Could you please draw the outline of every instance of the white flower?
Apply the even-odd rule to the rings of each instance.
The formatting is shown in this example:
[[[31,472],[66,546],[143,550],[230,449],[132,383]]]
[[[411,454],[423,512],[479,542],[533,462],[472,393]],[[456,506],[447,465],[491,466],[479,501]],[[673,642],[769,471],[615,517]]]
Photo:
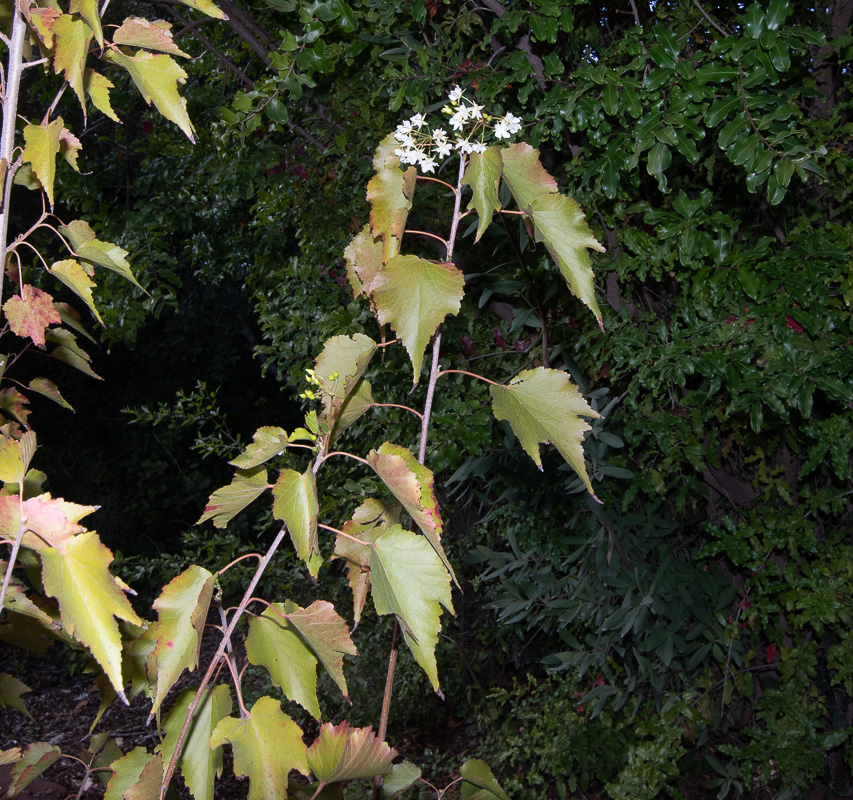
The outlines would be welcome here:
[[[436,143],[436,147],[437,155],[441,158],[445,158],[451,154],[453,149],[452,145],[446,140],[441,141]]]
[[[415,128],[419,129],[423,126],[426,121],[424,116],[419,113],[412,117],[409,121],[410,125]]]
[[[493,131],[495,137],[499,139],[506,139],[510,138],[511,134],[507,120],[501,119],[495,125]]]
[[[465,107],[460,107],[456,113],[450,118],[449,122],[454,131],[457,131],[463,128],[468,118],[468,109]]]
[[[511,113],[507,113],[504,119],[507,123],[510,134],[514,134],[518,132],[521,128],[521,118],[515,116]]]
[[[437,163],[433,158],[424,156],[420,159],[420,168],[422,172],[427,173],[434,173]]]
[[[468,114],[471,119],[481,119],[483,106],[479,105],[476,103],[472,103],[468,108]]]
[[[469,154],[473,151],[473,147],[469,141],[465,139],[461,139],[456,141],[456,149],[460,151],[463,154]]]
[[[455,85],[449,95],[449,100],[452,102],[457,102],[461,97],[463,93],[463,89],[459,87]]]
[[[483,143],[476,143],[471,146],[474,153],[480,154],[484,153],[487,149],[487,145]]]
[[[414,143],[412,138],[410,134],[406,133],[399,133],[399,132],[395,134],[395,139],[405,148],[409,148],[414,147]]]
[[[396,129],[397,134],[405,134],[410,133],[412,129],[412,125],[411,120],[407,120],[398,125]]]
[[[446,131],[442,128],[438,128],[433,131],[433,137],[437,143],[441,141],[446,139],[447,135]]]
[[[414,149],[407,149],[399,157],[402,164],[417,165],[420,161],[424,154],[420,150]]]

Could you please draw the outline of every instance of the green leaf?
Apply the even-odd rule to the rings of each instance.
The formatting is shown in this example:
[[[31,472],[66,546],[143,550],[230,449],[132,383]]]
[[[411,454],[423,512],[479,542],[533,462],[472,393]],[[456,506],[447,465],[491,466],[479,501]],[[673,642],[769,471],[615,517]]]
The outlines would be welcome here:
[[[308,764],[317,779],[324,784],[335,782],[369,778],[389,772],[396,752],[376,736],[371,728],[350,728],[347,721],[336,726],[328,722],[320,728],[319,736],[307,751]]]
[[[760,283],[755,273],[745,267],[740,267],[737,271],[737,277],[745,293],[750,299],[757,300],[760,289]]]
[[[168,55],[139,51],[131,57],[117,50],[107,50],[104,55],[105,59],[122,67],[128,72],[145,100],[149,105],[153,102],[158,111],[166,118],[178,125],[191,141],[195,141],[193,127],[186,110],[186,102],[178,93],[178,84],[185,82],[188,74]]]
[[[77,13],[81,15],[91,29],[97,41],[100,48],[103,49],[104,43],[103,34],[100,17],[98,0],[71,0],[69,8],[70,13]]]
[[[266,462],[286,449],[288,442],[287,432],[278,427],[267,426],[259,428],[253,435],[253,442],[246,447],[242,454],[228,463],[239,469],[251,469]]]
[[[194,670],[198,663],[202,635],[213,590],[215,578],[213,574],[201,567],[193,565],[167,584],[152,606],[158,613],[158,621],[150,634],[156,644],[148,658],[147,669],[150,682],[155,686],[151,715],[158,714],[161,704],[172,687],[185,669]]]
[[[405,509],[426,537],[455,581],[455,575],[441,543],[443,525],[434,490],[434,477],[432,471],[420,464],[406,448],[386,442],[378,450],[372,450],[367,457],[368,462],[386,486]]]
[[[115,244],[98,240],[89,224],[82,220],[75,220],[66,227],[61,227],[60,232],[68,238],[75,252],[78,257],[108,269],[120,275],[138,287],[142,288],[131,271],[130,265],[126,259],[128,252]]]
[[[284,522],[288,528],[298,556],[308,564],[311,576],[315,578],[320,565],[317,528],[318,506],[316,491],[316,479],[310,467],[304,474],[288,469],[282,470],[273,490],[274,503],[273,510],[274,518]]]
[[[383,240],[383,263],[397,255],[411,204],[416,178],[416,167],[411,167],[404,173],[399,166],[399,160],[391,153],[398,145],[392,133],[380,144],[373,162],[378,172],[369,182],[367,188],[367,198],[371,205],[370,222],[374,236]]]
[[[260,496],[269,486],[267,482],[267,470],[259,466],[248,470],[238,470],[231,484],[216,491],[210,496],[204,512],[196,524],[200,524],[211,518],[215,527],[220,528],[226,527],[233,517]]]
[[[434,652],[440,626],[441,606],[453,614],[449,574],[435,551],[426,539],[395,525],[376,539],[369,555],[371,592],[377,613],[381,615],[393,613],[399,621],[406,642],[417,662],[425,671],[435,691],[441,695]]]
[[[329,439],[330,443],[334,442],[340,434],[367,412],[374,404],[371,385],[366,379],[361,379],[356,385],[355,389],[344,402],[332,428]]]
[[[54,203],[54,196],[53,191],[56,165],[55,158],[60,149],[60,134],[63,129],[63,121],[60,116],[51,122],[39,126],[30,124],[26,125],[23,132],[25,145],[22,156],[23,162],[31,164],[36,176],[47,194],[51,207]]]
[[[0,482],[17,484],[24,480],[36,448],[36,435],[34,431],[30,430],[18,439],[8,436],[4,437],[0,450]],[[14,540],[17,535],[17,525],[20,521],[20,513],[16,519],[12,520],[10,524],[3,524],[4,532]]]
[[[114,88],[114,84],[101,74],[96,72],[92,69],[86,69],[84,76],[84,87],[90,98],[94,106],[112,120],[116,122],[120,121],[118,117],[112,108],[109,93],[109,89]]]
[[[57,328],[46,331],[45,336],[46,341],[53,342],[60,345],[49,354],[54,358],[98,380],[102,379],[89,367],[90,356],[78,346],[74,335],[68,330]]]
[[[205,689],[195,712],[178,764],[187,786],[195,800],[214,800],[214,779],[222,775],[223,763],[222,748],[210,746],[210,737],[217,724],[231,713],[232,702],[228,684],[221,684],[212,689]],[[187,715],[189,707],[198,691],[194,688],[183,691],[162,723],[165,737],[158,749],[165,764],[170,763],[181,730]]]
[[[489,797],[493,796],[502,800],[511,800],[500,786],[485,762],[479,759],[470,759],[463,764],[460,770],[460,774],[464,781],[462,788],[462,797],[467,799],[476,796],[478,800],[485,800]],[[477,791],[479,789],[485,790],[485,794]]]
[[[113,35],[113,44],[138,47],[188,58],[188,54],[181,51],[173,41],[170,23],[161,20],[153,21],[138,17],[131,16],[126,18]]]
[[[372,283],[377,274],[381,271],[383,262],[383,239],[374,237],[370,224],[366,224],[362,229],[351,241],[344,251],[344,258],[347,265],[347,275],[355,297],[359,297],[363,293],[370,294]]]
[[[218,19],[227,19],[227,16],[210,0],[178,0],[185,5],[200,11],[208,16]]]
[[[382,788],[380,794],[380,800],[395,800],[404,792],[416,784],[421,777],[421,769],[416,765],[408,761],[404,761],[393,766],[389,775],[384,778]]]
[[[280,710],[279,702],[269,697],[261,697],[252,708],[246,719],[225,718],[218,723],[210,739],[210,747],[218,747],[227,741],[231,743],[234,755],[234,772],[239,777],[248,776],[250,780],[248,800],[286,800],[287,774],[294,768],[306,777],[309,773],[305,746],[302,740],[302,732],[298,725]]]
[[[139,746],[111,764],[113,772],[106,789],[104,800],[151,800],[158,797],[163,777],[163,762],[160,754],[150,754],[144,747]]]
[[[5,672],[0,672],[0,707],[8,707],[13,708],[32,719],[22,699],[22,695],[32,691],[29,687],[17,678]]]
[[[497,420],[507,420],[524,449],[541,470],[542,466],[539,448],[540,443],[552,443],[580,477],[590,493],[595,497],[584,463],[582,443],[585,431],[590,430],[590,425],[582,420],[581,416],[600,418],[599,414],[588,405],[576,387],[570,381],[567,373],[542,367],[522,372],[506,386],[490,386],[494,414]]]
[[[664,193],[668,191],[667,179],[664,173],[671,163],[672,156],[669,147],[659,141],[650,149],[647,161],[647,173],[656,178],[660,191]]]
[[[490,224],[495,211],[501,209],[498,189],[502,170],[502,161],[499,147],[491,146],[482,154],[472,153],[462,180],[462,185],[470,186],[473,193],[468,209],[476,209],[479,219],[479,223],[475,239],[475,243],[479,240]]]
[[[4,797],[13,798],[22,792],[26,787],[59,759],[62,750],[44,742],[37,742],[27,746],[19,760],[14,761],[8,780],[7,791]]]
[[[323,350],[317,358],[315,365],[315,374],[323,393],[323,420],[333,429],[342,409],[344,403],[362,376],[376,350],[376,343],[369,337],[363,334],[357,333],[352,336],[336,336],[326,341]]]
[[[73,411],[73,407],[64,399],[56,386],[53,382],[45,378],[39,377],[31,380],[28,386],[29,389],[37,393],[50,399],[54,402],[66,409]]]
[[[742,105],[741,98],[737,95],[731,95],[714,101],[706,113],[704,118],[709,127],[715,127],[724,119],[728,118],[731,113],[736,109],[742,109]]]
[[[74,638],[88,648],[107,676],[120,697],[124,698],[121,668],[121,638],[115,617],[143,627],[145,623],[135,614],[122,590],[124,586],[108,570],[113,555],[101,542],[95,532],[85,532],[63,542],[57,547],[46,548],[40,551],[43,567],[42,575],[46,594],[58,599],[63,627]]]
[[[85,268],[78,262],[72,259],[67,259],[53,264],[49,270],[50,274],[58,279],[82,299],[103,326],[103,321],[94,303],[92,290],[96,285],[91,279]]]
[[[578,204],[573,200],[560,194],[549,194],[535,198],[530,207],[535,229],[536,241],[544,243],[548,251],[557,264],[572,293],[592,311],[601,325],[602,315],[595,297],[593,275],[588,248],[604,253],[604,248],[594,237]]]
[[[526,212],[534,200],[541,196],[558,192],[558,187],[552,176],[543,168],[539,159],[539,151],[526,143],[522,142],[510,145],[500,150],[503,167],[503,179],[509,187],[519,209]]]
[[[250,631],[246,642],[247,656],[251,664],[266,667],[275,685],[280,687],[287,697],[303,706],[313,716],[319,719],[320,712],[316,691],[316,664],[320,662],[347,698],[348,691],[342,668],[344,655],[357,655],[345,622],[328,602],[316,601],[305,610],[290,601],[284,604],[276,603],[267,608],[261,616],[250,619]]]
[[[391,258],[373,282],[372,297],[376,307],[380,324],[390,324],[400,337],[412,361],[414,373],[414,385],[419,380],[424,352],[435,331],[448,314],[458,313],[463,295],[464,276],[452,263],[436,263],[411,255],[399,255]]]
[[[86,106],[84,84],[85,63],[94,30],[85,21],[77,19],[68,14],[63,14],[51,25],[55,40],[54,70],[56,74],[65,73],[65,78],[77,96],[82,108],[85,122],[86,116]],[[101,33],[98,44],[102,43],[103,38]],[[100,24],[98,23],[98,31],[100,34]]]

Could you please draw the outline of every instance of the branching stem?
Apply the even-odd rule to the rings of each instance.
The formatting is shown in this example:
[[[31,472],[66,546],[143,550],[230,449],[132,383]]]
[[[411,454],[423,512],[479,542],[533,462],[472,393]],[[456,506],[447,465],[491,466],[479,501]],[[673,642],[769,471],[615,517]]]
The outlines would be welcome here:
[[[478,374],[463,370],[453,369],[444,370],[439,373],[438,377],[448,374],[452,374],[454,373],[466,375],[475,378],[491,385],[499,386],[499,384]]]
[[[250,553],[239,557],[235,559],[217,572],[217,575],[220,576],[228,570],[239,562],[246,559],[251,558],[256,558],[260,561],[263,557],[259,554],[255,553]]]

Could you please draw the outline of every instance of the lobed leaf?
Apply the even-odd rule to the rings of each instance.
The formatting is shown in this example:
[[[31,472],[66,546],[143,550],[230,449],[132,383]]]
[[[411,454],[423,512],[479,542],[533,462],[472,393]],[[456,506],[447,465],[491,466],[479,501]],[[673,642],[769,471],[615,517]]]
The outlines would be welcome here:
[[[144,747],[140,746],[135,748],[121,758],[113,762],[110,766],[113,772],[106,789],[103,800],[151,800],[159,796],[159,791],[163,776],[163,763],[161,755],[148,753]]]
[[[82,108],[85,124],[86,116],[86,105],[84,87],[85,64],[89,47],[93,37],[93,30],[86,21],[74,18],[69,14],[63,14],[50,26],[54,37],[55,50],[53,62],[55,74],[65,73],[65,78],[77,96]],[[100,43],[104,40],[101,32]],[[100,23],[98,27],[100,33]]]
[[[348,278],[355,297],[359,297],[363,293],[370,294],[373,280],[382,268],[383,244],[382,240],[374,237],[370,224],[366,224],[362,229],[351,241],[344,251],[344,257],[347,267]]]
[[[238,469],[232,483],[214,492],[210,497],[204,512],[196,524],[200,524],[211,518],[215,527],[220,528],[225,528],[232,518],[259,497],[269,486],[267,482],[267,470],[259,466],[245,470]]]
[[[61,324],[62,320],[55,308],[51,295],[39,289],[28,284],[24,284],[21,288],[21,295],[12,297],[2,306],[11,331],[20,337],[31,339],[38,348],[45,349],[45,330],[52,324]]]
[[[57,387],[53,382],[45,378],[39,377],[31,380],[28,386],[29,389],[51,400],[66,409],[73,411],[73,407],[63,398]]]
[[[28,711],[22,699],[22,695],[32,691],[29,687],[17,678],[5,672],[0,672],[0,707],[8,707],[13,708],[32,719],[31,715]]]
[[[285,450],[288,443],[287,433],[279,427],[266,426],[258,429],[253,435],[253,442],[246,447],[242,454],[228,463],[240,469],[246,470],[259,466]]]
[[[405,172],[400,168],[398,158],[391,152],[398,146],[393,134],[389,134],[377,150],[374,162],[377,172],[369,182],[367,188],[367,200],[371,203],[370,224],[375,238],[381,238],[383,243],[382,258],[383,263],[397,255],[411,205],[416,177],[416,169],[412,166]]]
[[[499,147],[491,146],[482,154],[472,153],[469,158],[469,163],[462,180],[462,184],[470,186],[473,193],[468,209],[476,209],[479,218],[479,222],[475,238],[475,243],[479,240],[490,224],[495,211],[501,210],[501,203],[499,197],[499,184],[503,166]]]
[[[13,763],[9,776],[5,797],[12,798],[23,792],[26,787],[59,759],[61,752],[59,748],[44,742],[37,742],[27,746],[18,760],[5,763]]]
[[[116,122],[120,121],[112,107],[109,94],[109,89],[114,88],[114,84],[101,74],[96,72],[92,69],[86,69],[84,76],[84,87],[92,102],[95,107],[109,118]]]
[[[113,44],[138,47],[188,58],[188,54],[180,50],[173,40],[170,24],[163,20],[152,21],[138,17],[131,16],[126,18],[113,34]]]
[[[304,474],[288,469],[282,470],[272,492],[274,497],[273,514],[274,518],[284,522],[289,530],[298,557],[307,563],[312,578],[316,576],[322,561],[319,552],[317,528],[318,506],[316,491],[316,478],[310,468]]]
[[[503,166],[502,176],[509,188],[520,210],[526,213],[535,199],[542,196],[558,192],[558,187],[553,177],[542,167],[537,150],[525,142],[519,142],[500,149],[500,154]]]
[[[24,480],[36,448],[36,435],[34,431],[28,431],[18,439],[11,436],[5,436],[0,447],[0,481],[17,484]],[[17,536],[17,523],[20,519],[20,515],[10,522],[4,520],[2,524],[5,533],[13,539]],[[15,503],[20,502],[15,497]]]
[[[358,333],[351,336],[336,336],[326,341],[323,350],[317,358],[315,364],[315,373],[323,392],[324,421],[333,429],[340,415],[343,405],[358,383],[376,350],[376,343],[369,336]],[[343,430],[339,425],[339,433]]]
[[[50,274],[57,278],[67,286],[85,302],[97,319],[103,325],[103,321],[95,305],[92,290],[96,284],[91,279],[89,274],[80,263],[72,259],[67,259],[53,264],[49,270]]]
[[[88,223],[82,220],[76,220],[61,228],[60,232],[68,238],[75,252],[78,257],[108,269],[120,275],[138,287],[142,288],[133,274],[127,259],[128,252],[115,244],[98,240],[94,232]]]
[[[50,205],[54,204],[54,183],[56,166],[55,159],[60,150],[60,133],[63,128],[63,121],[60,116],[51,122],[40,125],[27,124],[23,132],[25,145],[22,156],[23,162],[31,164],[33,170],[39,182],[46,192]]]
[[[377,775],[383,775],[390,771],[392,761],[397,753],[376,736],[371,728],[350,728],[347,721],[336,726],[328,722],[320,728],[319,736],[307,751],[308,764],[317,779],[324,784],[340,781],[371,778]]]

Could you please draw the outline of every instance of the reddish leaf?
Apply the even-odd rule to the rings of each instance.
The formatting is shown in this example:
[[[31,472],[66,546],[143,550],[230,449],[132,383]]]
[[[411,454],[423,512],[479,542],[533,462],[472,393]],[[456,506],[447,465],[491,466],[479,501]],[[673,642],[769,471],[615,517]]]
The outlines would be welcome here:
[[[797,333],[802,333],[804,329],[802,325],[797,322],[792,316],[786,314],[787,326],[788,328],[793,330]]]
[[[772,664],[775,660],[777,647],[776,643],[770,643],[766,649],[765,660],[767,664]]]
[[[53,298],[45,292],[26,283],[22,288],[21,295],[11,297],[3,306],[10,328],[15,334],[24,338],[30,338],[42,350],[45,346],[44,330],[51,324],[61,324],[61,319],[53,304]]]

